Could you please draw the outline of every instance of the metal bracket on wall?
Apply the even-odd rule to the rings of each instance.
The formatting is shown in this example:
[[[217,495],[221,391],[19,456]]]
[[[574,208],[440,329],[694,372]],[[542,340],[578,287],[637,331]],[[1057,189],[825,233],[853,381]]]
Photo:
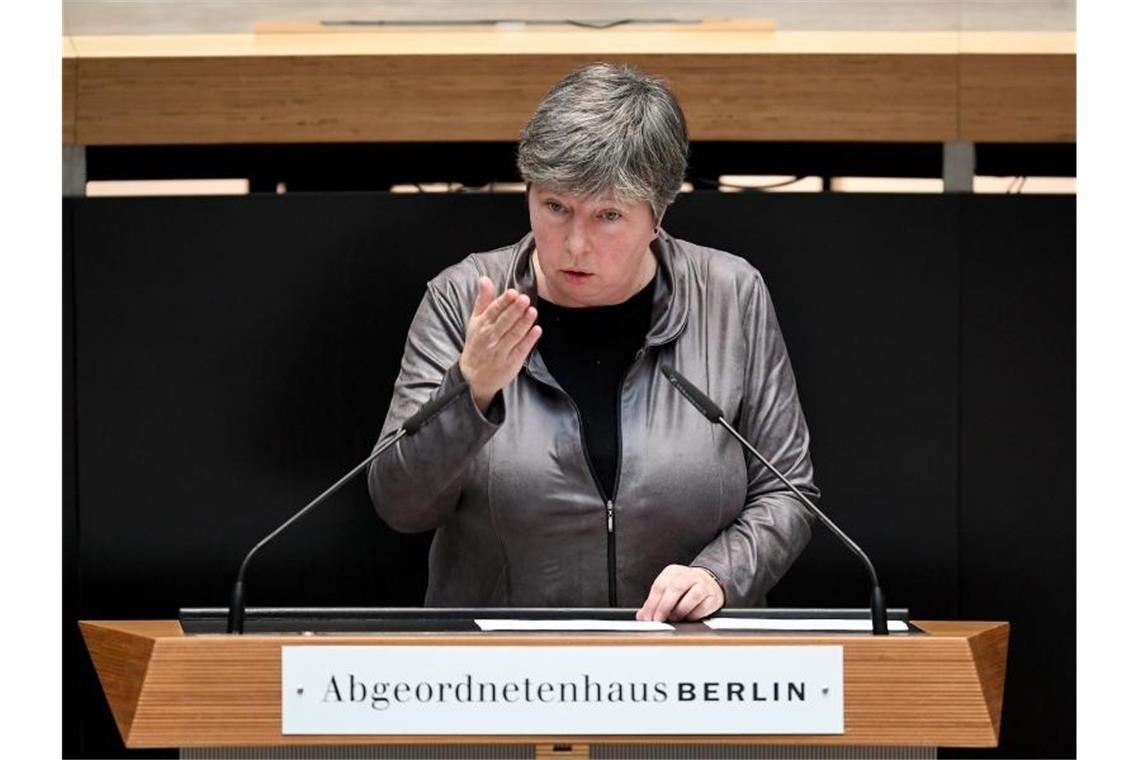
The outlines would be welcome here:
[[[943,147],[943,171],[944,193],[972,193],[976,161],[974,141],[958,141],[956,142],[944,142]]]
[[[85,197],[86,191],[87,172],[86,167],[86,147],[81,145],[64,145],[62,159],[62,197]]]

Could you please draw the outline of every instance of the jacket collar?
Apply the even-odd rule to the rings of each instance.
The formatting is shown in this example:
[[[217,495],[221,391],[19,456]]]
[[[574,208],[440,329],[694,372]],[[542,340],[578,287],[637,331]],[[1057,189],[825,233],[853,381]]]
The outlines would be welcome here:
[[[651,242],[650,247],[658,262],[654,291],[651,325],[646,337],[646,346],[659,346],[675,340],[683,330],[687,321],[690,292],[693,280],[690,260],[677,240],[661,229],[657,238]],[[537,296],[537,288],[531,258],[534,245],[533,233],[528,233],[514,247],[508,286],[528,295],[533,302]],[[528,364],[535,358],[532,351]]]

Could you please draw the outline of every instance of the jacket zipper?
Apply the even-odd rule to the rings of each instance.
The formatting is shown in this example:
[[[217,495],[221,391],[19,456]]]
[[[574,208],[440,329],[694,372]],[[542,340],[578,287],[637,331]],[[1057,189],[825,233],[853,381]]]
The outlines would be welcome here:
[[[589,471],[606,509],[607,557],[608,601],[610,607],[617,607],[616,566],[615,507],[614,499],[606,498],[605,491],[591,461],[585,437],[584,424],[579,408],[571,395],[560,386],[540,381],[527,367],[526,372],[533,379],[557,390],[568,400],[575,413],[578,423],[581,449]],[[623,441],[621,419],[621,401],[625,384],[630,373],[647,350],[643,346],[635,355],[630,365],[623,374],[617,392],[618,415],[617,436],[617,470],[615,476],[613,492],[616,496],[621,477],[622,469]]]
[[[606,501],[607,515],[607,559],[609,607],[617,607],[616,572],[616,544],[614,528],[614,503],[611,499]]]
[[[630,374],[644,354],[646,349],[642,347],[636,353],[633,359],[623,374],[617,390],[617,414],[618,418],[617,433],[617,469],[614,480],[613,493],[616,498],[621,479],[623,455],[622,412],[621,403],[626,382]],[[617,607],[616,570],[616,545],[615,522],[615,509],[613,500],[608,500],[607,505],[607,539],[610,607]]]
[[[578,423],[581,448],[585,461],[599,495],[606,507],[608,598],[610,607],[616,607],[616,589],[615,546],[613,534],[614,524],[614,509],[612,500],[606,498],[604,489],[591,461],[584,432],[584,423],[578,406],[571,395],[559,386],[543,383],[557,390],[567,399],[575,413]],[[619,434],[619,455],[620,453],[620,432]]]

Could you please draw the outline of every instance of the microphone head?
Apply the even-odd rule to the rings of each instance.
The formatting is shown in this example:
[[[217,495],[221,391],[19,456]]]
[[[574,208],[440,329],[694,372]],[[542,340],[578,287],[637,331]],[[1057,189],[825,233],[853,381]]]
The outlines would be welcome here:
[[[660,370],[674,387],[680,392],[682,396],[701,412],[708,420],[714,423],[719,423],[724,416],[723,411],[707,396],[689,381],[668,364],[661,364]]]

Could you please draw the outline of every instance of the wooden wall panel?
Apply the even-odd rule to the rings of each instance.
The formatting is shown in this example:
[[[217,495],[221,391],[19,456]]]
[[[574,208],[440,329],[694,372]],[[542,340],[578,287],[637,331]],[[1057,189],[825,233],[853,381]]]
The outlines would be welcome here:
[[[203,59],[183,58],[159,59],[132,59],[81,59],[76,130],[77,142],[84,145],[109,145],[241,142],[243,133],[252,132],[240,128],[243,120],[259,121],[259,114],[242,112],[237,70],[245,64],[238,58]]]
[[[1076,55],[998,55],[978,54],[961,56],[961,120],[959,129],[963,139],[985,142],[1076,142]]]
[[[544,92],[567,71],[595,60],[594,56],[356,56],[165,59],[128,58],[83,60],[78,136],[82,144],[159,144],[514,140]],[[956,68],[953,57],[912,55],[664,56],[608,56],[607,60],[635,65],[668,78],[685,108],[693,140],[838,140],[941,141],[954,139]]]
[[[848,141],[952,141],[956,132],[956,82],[954,57],[933,55],[812,55],[764,56],[705,56],[675,61],[668,58],[643,62],[649,70],[663,72],[671,81],[686,112],[692,140]]]
[[[62,145],[73,145],[76,141],[76,132],[75,128],[76,112],[77,67],[78,63],[73,46],[68,38],[63,39],[63,55],[61,61],[62,98],[61,118],[62,124]]]
[[[386,33],[327,34],[189,35],[65,38],[80,63],[69,76],[77,77],[74,140],[85,145],[447,141],[512,141],[543,92],[566,71],[596,60],[633,64],[670,79],[686,108],[693,140],[756,141],[1075,141],[1075,39],[1070,33],[949,33],[673,32],[591,30],[501,33],[457,30],[403,30]]]

